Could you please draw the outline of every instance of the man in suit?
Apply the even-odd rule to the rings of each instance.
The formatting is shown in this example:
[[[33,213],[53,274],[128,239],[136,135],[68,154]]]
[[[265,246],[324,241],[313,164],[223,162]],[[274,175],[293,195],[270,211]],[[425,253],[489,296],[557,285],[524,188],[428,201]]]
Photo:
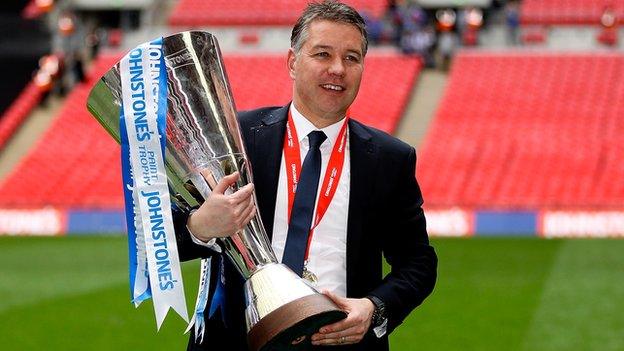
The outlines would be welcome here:
[[[244,227],[256,213],[253,197],[255,191],[261,216],[277,257],[297,273],[308,277],[348,315],[346,319],[323,327],[311,339],[318,350],[388,350],[388,334],[431,293],[436,279],[437,257],[428,240],[420,190],[415,178],[415,152],[412,147],[386,134],[349,118],[348,109],[358,93],[367,47],[366,31],[363,20],[353,8],[337,2],[326,1],[308,5],[293,29],[288,57],[288,69],[293,82],[293,102],[283,107],[264,108],[239,114],[240,128],[254,176],[254,182],[228,195],[225,190],[239,178],[236,173],[222,179],[202,206],[190,214],[174,211],[181,258],[188,259],[199,256],[220,255],[215,246],[215,238],[228,236]],[[246,350],[242,280],[231,263],[224,259],[224,274],[226,280],[223,307],[217,315],[206,319],[206,335],[200,344],[191,336],[188,350]],[[382,279],[382,255],[391,266],[391,272]],[[298,180],[290,175],[291,166],[300,166]],[[213,269],[213,280],[217,279],[218,269]],[[295,183],[297,191],[289,194]]]

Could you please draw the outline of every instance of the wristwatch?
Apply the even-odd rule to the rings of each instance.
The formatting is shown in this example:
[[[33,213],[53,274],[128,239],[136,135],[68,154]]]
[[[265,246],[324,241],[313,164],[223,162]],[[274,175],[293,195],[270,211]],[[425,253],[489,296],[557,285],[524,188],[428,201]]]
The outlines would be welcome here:
[[[375,333],[378,338],[385,335],[386,331],[387,321],[388,321],[386,308],[385,304],[382,300],[375,296],[370,295],[366,297],[372,301],[375,307],[372,317],[371,324]]]

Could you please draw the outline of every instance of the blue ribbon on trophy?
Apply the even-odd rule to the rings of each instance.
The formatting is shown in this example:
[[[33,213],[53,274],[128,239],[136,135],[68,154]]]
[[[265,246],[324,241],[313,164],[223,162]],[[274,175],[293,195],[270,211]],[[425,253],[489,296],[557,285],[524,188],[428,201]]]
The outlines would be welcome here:
[[[204,314],[208,301],[210,287],[211,273],[211,258],[207,258],[201,260],[201,268],[199,290],[198,296],[196,302],[194,314],[185,332],[186,334],[194,326],[194,330],[195,340],[201,343],[203,340],[205,332],[205,323]],[[225,295],[224,288],[225,280],[223,260],[223,255],[214,257],[219,260],[219,269],[217,283],[211,300],[208,317],[210,319],[213,317],[217,310],[221,310],[221,317],[225,325]]]
[[[155,40],[141,45],[129,52],[120,63],[120,71],[122,90],[122,106],[120,114],[120,129],[122,149],[122,164],[126,217],[128,225],[129,260],[130,264],[129,273],[132,302],[137,306],[146,299],[153,298],[158,330],[171,307],[179,315],[188,322],[182,277],[171,211],[171,204],[164,161],[166,141],[167,87],[167,74],[162,47],[162,37]]]
[[[147,264],[147,258],[145,252],[144,235],[141,220],[134,214],[139,212],[134,197],[134,183],[130,163],[128,139],[125,124],[125,120],[123,109],[120,109],[120,129],[122,160],[122,166],[123,188],[128,237],[129,271],[129,276],[131,300],[137,308],[143,300],[151,299],[151,291],[149,283],[149,276]]]
[[[225,322],[225,285],[226,279],[225,281],[224,267],[223,256],[219,256],[219,273],[217,281],[217,285],[212,299],[210,308],[209,313],[209,318],[213,317],[217,310],[221,310],[221,316],[223,324],[227,326]]]

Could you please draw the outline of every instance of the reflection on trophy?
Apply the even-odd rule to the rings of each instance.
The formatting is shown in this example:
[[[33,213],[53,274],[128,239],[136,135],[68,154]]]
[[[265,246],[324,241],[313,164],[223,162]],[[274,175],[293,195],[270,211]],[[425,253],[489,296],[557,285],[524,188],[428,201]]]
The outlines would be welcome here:
[[[163,51],[166,59],[168,96],[165,164],[173,202],[181,208],[186,209],[201,205],[222,177],[237,171],[241,175],[235,187],[239,188],[252,181],[252,171],[247,160],[236,116],[236,112],[217,41],[214,36],[207,32],[191,31],[177,34],[163,38]],[[250,350],[299,350],[309,348],[310,336],[322,326],[339,320],[347,316],[331,300],[317,291],[285,266],[277,262],[258,213],[245,228],[231,237],[220,239],[227,255],[245,279],[246,319]],[[119,63],[103,76],[93,89],[88,99],[88,109],[108,132],[119,142],[119,114],[122,103]]]

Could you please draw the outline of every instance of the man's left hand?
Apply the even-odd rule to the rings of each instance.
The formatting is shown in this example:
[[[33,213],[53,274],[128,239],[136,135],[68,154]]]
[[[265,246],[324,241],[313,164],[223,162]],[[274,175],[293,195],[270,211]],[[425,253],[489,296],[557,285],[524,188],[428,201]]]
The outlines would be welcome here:
[[[312,344],[317,345],[330,345],[353,344],[361,341],[371,325],[371,321],[375,306],[368,298],[355,299],[341,297],[327,291],[322,292],[336,303],[340,309],[344,310],[348,314],[346,318],[338,322],[320,328],[319,332],[312,336]]]

